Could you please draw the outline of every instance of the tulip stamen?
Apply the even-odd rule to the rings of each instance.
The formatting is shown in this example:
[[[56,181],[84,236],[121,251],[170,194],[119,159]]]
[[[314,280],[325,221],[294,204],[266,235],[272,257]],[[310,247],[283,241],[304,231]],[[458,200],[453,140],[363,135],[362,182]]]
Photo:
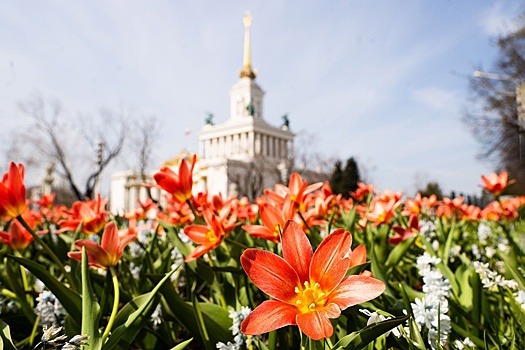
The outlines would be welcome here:
[[[320,284],[316,282],[304,281],[302,286],[298,286],[294,288],[296,295],[293,302],[297,307],[301,313],[313,312],[318,308],[323,307],[326,303],[326,294],[321,288]]]
[[[213,243],[217,241],[218,240],[217,236],[213,230],[209,230],[206,235],[210,243]]]

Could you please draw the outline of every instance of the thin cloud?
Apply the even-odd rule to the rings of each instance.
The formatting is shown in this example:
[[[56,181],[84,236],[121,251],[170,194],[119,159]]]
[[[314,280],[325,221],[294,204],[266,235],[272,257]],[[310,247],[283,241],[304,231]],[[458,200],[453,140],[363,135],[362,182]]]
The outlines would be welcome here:
[[[459,106],[460,102],[458,99],[458,93],[454,91],[445,89],[435,86],[431,86],[412,91],[412,98],[416,101],[425,105],[426,106],[435,110],[444,112],[457,111],[457,106]]]

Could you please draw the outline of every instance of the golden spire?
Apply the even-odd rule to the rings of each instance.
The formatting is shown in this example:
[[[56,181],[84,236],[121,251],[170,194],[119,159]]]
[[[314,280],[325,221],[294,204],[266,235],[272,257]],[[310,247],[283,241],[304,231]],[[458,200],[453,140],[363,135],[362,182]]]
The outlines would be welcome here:
[[[244,35],[244,48],[243,63],[243,67],[240,73],[240,78],[247,77],[255,79],[256,75],[252,68],[251,63],[250,33],[250,29],[252,22],[252,18],[248,10],[243,18],[244,28],[245,28]]]

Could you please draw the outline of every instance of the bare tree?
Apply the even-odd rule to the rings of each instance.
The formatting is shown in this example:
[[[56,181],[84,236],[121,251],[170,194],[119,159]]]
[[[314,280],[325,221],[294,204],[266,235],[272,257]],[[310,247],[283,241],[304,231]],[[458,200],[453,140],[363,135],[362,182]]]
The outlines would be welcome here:
[[[132,143],[132,148],[136,156],[138,170],[141,178],[144,183],[147,182],[150,177],[148,170],[151,165],[155,148],[159,133],[159,125],[157,118],[154,116],[143,116],[134,119],[133,128],[130,139]],[[146,187],[146,190],[149,197],[154,200],[151,192],[151,188]]]
[[[250,201],[254,201],[259,195],[261,195],[264,189],[264,178],[265,174],[268,174],[268,163],[263,156],[257,156],[252,162],[245,162],[230,160],[228,161],[236,164],[231,168],[235,168],[235,171],[228,171],[228,179],[231,184],[235,185],[235,189],[239,197],[247,197]],[[278,177],[276,177],[275,182],[277,182]]]
[[[283,165],[284,171],[280,169],[280,174],[286,174],[286,178],[282,178],[281,181],[286,185],[292,172],[298,173],[304,178],[310,182],[320,182],[329,181],[333,167],[336,161],[335,157],[329,157],[320,153],[315,150],[316,138],[315,134],[314,134],[301,131],[297,133],[293,149],[289,151]]]
[[[498,39],[499,56],[494,68],[487,74],[480,73],[470,80],[470,86],[474,99],[473,103],[465,115],[465,120],[475,137],[479,142],[481,146],[480,158],[494,161],[499,169],[509,170],[510,176],[518,180],[514,187],[515,192],[525,193],[525,134],[524,126],[520,126],[518,105],[519,101],[517,94],[525,81],[525,25],[519,30]]]
[[[19,108],[23,114],[31,118],[32,124],[28,129],[19,131],[14,135],[10,153],[30,166],[43,166],[51,163],[55,163],[55,171],[66,184],[77,199],[93,198],[95,194],[97,183],[102,173],[112,161],[116,159],[122,151],[127,133],[125,120],[108,110],[102,110],[98,118],[82,116],[78,119],[66,118],[66,114],[60,102],[55,99],[47,101],[40,95],[36,95],[28,100],[19,104]]]

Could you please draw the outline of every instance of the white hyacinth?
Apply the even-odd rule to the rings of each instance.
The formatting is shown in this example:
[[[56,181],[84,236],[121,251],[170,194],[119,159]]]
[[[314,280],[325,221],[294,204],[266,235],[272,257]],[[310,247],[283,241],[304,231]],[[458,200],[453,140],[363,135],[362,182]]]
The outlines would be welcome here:
[[[63,324],[66,314],[64,309],[59,301],[54,294],[47,290],[42,291],[36,298],[37,304],[35,308],[35,313],[40,316],[40,325],[46,327],[56,327]]]
[[[520,290],[514,294],[514,296],[516,300],[521,306],[525,311],[525,291],[521,290]]]
[[[216,348],[222,350],[236,350],[241,349],[245,344],[247,348],[249,348],[253,337],[248,337],[240,332],[240,326],[242,321],[250,314],[251,310],[248,306],[243,306],[240,311],[233,310],[229,312],[229,317],[233,320],[232,325],[229,329],[231,330],[234,337],[234,342],[229,342],[226,344],[220,342],[216,344]]]
[[[429,238],[433,238],[437,236],[436,231],[436,227],[434,222],[427,219],[424,219],[420,221],[420,233],[424,236]]]
[[[480,222],[479,226],[478,224],[478,229],[477,234],[479,242],[483,245],[487,245],[489,239],[492,235],[492,231],[490,227],[483,222]]]
[[[161,304],[158,304],[151,316],[151,318],[153,325],[153,327],[156,331],[162,322],[162,309]]]
[[[171,268],[172,270],[176,270],[170,277],[171,281],[173,282],[177,280],[180,274],[181,270],[181,269],[184,265],[184,257],[177,248],[174,247],[171,252],[171,262],[172,260]]]
[[[497,272],[491,269],[488,263],[483,263],[479,261],[474,261],[473,265],[481,280],[483,288],[485,288],[491,291],[497,291],[498,287],[509,288],[513,290],[518,289],[518,285],[516,281],[512,280],[507,280],[501,275]]]
[[[423,279],[423,291],[426,295],[422,298],[416,298],[415,303],[412,303],[412,307],[414,318],[420,329],[425,328],[428,330],[428,341],[432,349],[435,349],[438,340],[442,345],[446,344],[451,328],[450,318],[447,314],[448,310],[448,301],[447,299],[450,295],[451,286],[449,280],[442,275],[440,271],[435,267],[442,261],[426,252],[418,258],[416,264],[420,275]]]
[[[460,340],[456,340],[454,343],[456,349],[459,350],[473,349],[475,348],[475,344],[467,337],[462,341]]]

